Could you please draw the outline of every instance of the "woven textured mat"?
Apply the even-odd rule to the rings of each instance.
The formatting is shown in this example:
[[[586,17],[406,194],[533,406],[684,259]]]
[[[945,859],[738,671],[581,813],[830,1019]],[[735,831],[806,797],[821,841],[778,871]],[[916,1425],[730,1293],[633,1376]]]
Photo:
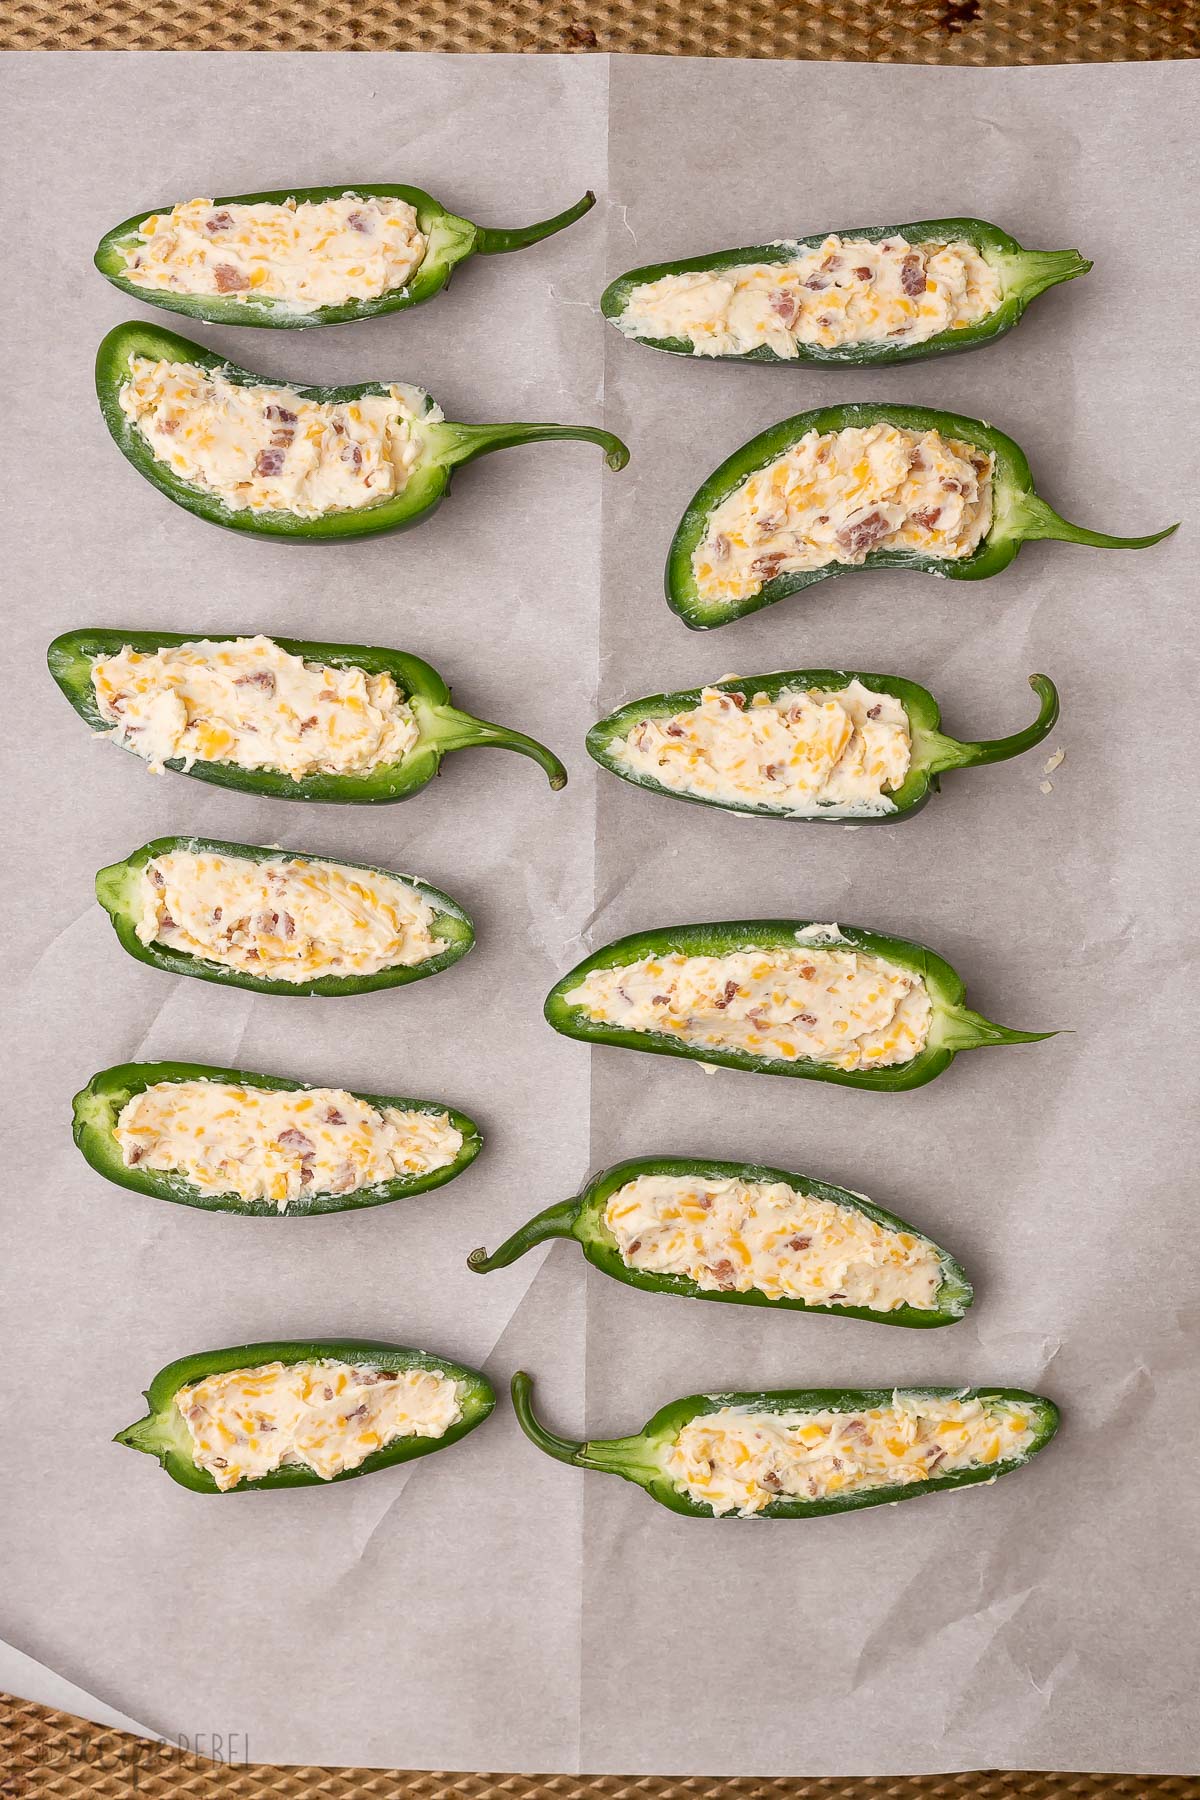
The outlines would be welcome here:
[[[1188,1778],[989,1772],[919,1778],[809,1779],[628,1778],[617,1776],[517,1776],[482,1773],[458,1774],[303,1767],[285,1768],[242,1762],[220,1765],[170,1747],[95,1726],[72,1716],[0,1694],[0,1800],[271,1800],[495,1800],[820,1800],[1009,1800],[1200,1800],[1200,1782]]]
[[[271,5],[232,7],[224,0],[7,0],[0,26],[0,48],[12,50],[407,50],[473,52],[597,51],[979,65],[1200,57],[1199,0],[848,0],[494,0],[379,0],[367,8],[355,0],[274,0]]]

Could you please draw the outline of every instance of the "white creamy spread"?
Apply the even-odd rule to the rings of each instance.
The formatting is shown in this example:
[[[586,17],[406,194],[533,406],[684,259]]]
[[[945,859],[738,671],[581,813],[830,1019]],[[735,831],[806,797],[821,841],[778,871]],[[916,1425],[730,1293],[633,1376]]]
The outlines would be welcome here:
[[[907,713],[899,699],[872,691],[857,679],[838,691],[782,689],[774,699],[759,691],[747,703],[741,693],[704,688],[698,705],[683,712],[643,719],[609,745],[609,753],[631,772],[677,792],[731,805],[768,807],[795,817],[877,815],[894,810],[887,794],[901,787],[909,769],[911,746]]]
[[[857,1413],[826,1411],[778,1413],[728,1405],[687,1422],[663,1457],[666,1472],[678,1490],[717,1513],[753,1516],[780,1498],[821,1499],[908,1484],[970,1468],[983,1467],[1026,1455],[1035,1434],[1028,1412],[1015,1403],[894,1393],[892,1405]]]
[[[154,1083],[124,1104],[113,1131],[125,1166],[178,1174],[204,1195],[236,1194],[245,1201],[269,1200],[281,1213],[300,1197],[327,1193],[343,1195],[404,1176],[422,1175],[452,1164],[464,1141],[447,1114],[372,1105],[341,1089],[270,1090],[198,1079]]]
[[[175,850],[149,860],[140,879],[141,914],[135,932],[141,944],[155,943],[258,976],[301,983],[326,975],[369,975],[388,968],[422,963],[446,948],[445,940],[432,936],[434,908],[414,887],[395,876],[338,864],[282,855],[263,861],[203,851]]]
[[[242,300],[267,298],[287,303],[285,310],[300,314],[353,301],[374,299],[403,287],[425,256],[426,244],[414,208],[399,198],[361,197],[350,191],[338,198],[322,201],[215,205],[212,200],[198,198],[140,221],[136,244],[123,246],[124,274],[135,287],[181,295],[216,295]]]
[[[686,1045],[789,1061],[808,1059],[848,1071],[910,1062],[923,1049],[932,1021],[932,1006],[924,982],[913,972],[860,952],[799,946],[794,949],[746,949],[718,956],[673,954],[591,972],[565,998],[566,1004],[584,1009],[590,1021],[621,1029],[667,1035]]]
[[[860,344],[917,345],[945,331],[974,325],[995,311],[1003,298],[999,275],[974,246],[964,241],[913,244],[897,234],[879,243],[830,235],[817,248],[799,248],[784,262],[734,264],[719,269],[667,275],[633,289],[617,325],[627,335],[641,338],[687,340],[696,356],[722,356],[766,348],[781,358],[795,358],[801,345],[827,349]]]
[[[810,1194],[799,1194],[786,1183],[642,1174],[620,1188],[606,1202],[605,1221],[628,1268],[687,1277],[704,1290],[746,1293],[756,1289],[773,1299],[790,1298],[813,1304],[839,1303],[887,1313],[905,1305],[933,1311],[942,1279],[942,1265],[934,1245],[917,1234],[884,1226],[856,1209]]]
[[[359,667],[337,668],[303,660],[263,636],[222,641],[201,640],[148,653],[125,647],[116,656],[95,658],[90,676],[100,714],[111,725],[110,737],[139,755],[158,773],[167,761],[179,761],[188,770],[198,761],[226,762],[247,770],[271,769],[299,779],[316,773],[358,774],[402,761],[418,742],[420,730],[389,673],[369,674]]]
[[[705,597],[734,600],[752,597],[778,575],[823,568],[831,563],[860,566],[870,553],[909,551],[944,560],[960,560],[973,552],[991,525],[993,456],[977,447],[930,430],[919,434],[884,423],[827,433],[807,432],[785,455],[749,477],[708,515],[705,537],[692,556],[692,567],[698,590]]]
[[[221,1492],[245,1480],[256,1480],[285,1465],[303,1465],[325,1480],[361,1465],[370,1455],[403,1437],[441,1438],[462,1416],[458,1382],[440,1370],[414,1368],[394,1372],[373,1366],[321,1361],[292,1364],[275,1363],[212,1375],[179,1389],[173,1400],[186,1425],[196,1466],[210,1473]]]
[[[422,391],[395,383],[385,393],[339,402],[310,400],[290,388],[233,381],[223,369],[136,357],[119,392],[119,404],[156,459],[180,479],[216,497],[229,509],[287,513],[308,519],[369,506],[402,492],[423,448],[419,421],[436,422],[441,411],[427,411]]]

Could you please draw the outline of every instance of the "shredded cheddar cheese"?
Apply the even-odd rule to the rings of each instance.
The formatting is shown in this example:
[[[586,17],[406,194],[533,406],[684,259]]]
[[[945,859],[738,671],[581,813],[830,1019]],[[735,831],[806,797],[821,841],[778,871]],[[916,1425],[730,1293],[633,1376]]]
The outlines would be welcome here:
[[[1026,1455],[1035,1435],[1027,1415],[1008,1402],[896,1394],[890,1406],[858,1413],[826,1411],[775,1413],[730,1405],[694,1418],[683,1427],[664,1457],[666,1471],[678,1490],[717,1513],[752,1517],[777,1500],[792,1498],[817,1500],[917,1482]]]
[[[344,1195],[407,1175],[425,1174],[454,1162],[464,1140],[447,1115],[392,1107],[378,1108],[341,1089],[270,1090],[198,1079],[152,1084],[124,1104],[113,1131],[125,1166],[177,1174],[204,1195],[234,1194],[248,1202],[267,1200],[281,1213],[301,1197],[327,1193]]]
[[[816,248],[799,248],[786,261],[741,264],[665,276],[634,288],[616,325],[627,335],[651,340],[678,339],[690,342],[693,355],[715,357],[767,349],[780,358],[793,359],[801,346],[828,349],[857,344],[919,344],[947,330],[977,324],[998,308],[1003,294],[998,274],[973,245],[963,241],[913,244],[898,234],[878,243],[833,235]]]
[[[395,1372],[367,1365],[322,1361],[287,1365],[278,1362],[209,1376],[178,1391],[173,1402],[186,1425],[196,1466],[209,1472],[222,1492],[244,1480],[258,1479],[282,1466],[303,1465],[325,1480],[361,1465],[371,1454],[403,1437],[442,1437],[462,1416],[458,1382],[441,1371],[416,1368]]]
[[[943,1270],[936,1247],[916,1234],[883,1226],[856,1209],[810,1194],[799,1194],[786,1183],[644,1174],[623,1185],[606,1203],[605,1220],[626,1266],[645,1272],[686,1276],[705,1291],[760,1292],[773,1299],[790,1298],[813,1304],[843,1304],[887,1313],[903,1306],[934,1310]]]
[[[795,817],[880,815],[894,809],[888,794],[901,786],[910,766],[911,744],[907,714],[899,699],[872,691],[856,679],[837,692],[782,690],[772,701],[764,691],[752,696],[747,706],[742,695],[705,687],[696,707],[670,716],[647,717],[609,745],[610,754],[633,774],[648,778],[674,792],[734,805],[763,806]]]
[[[285,310],[300,314],[353,301],[374,299],[403,287],[422,262],[427,248],[414,208],[399,198],[361,196],[351,192],[327,201],[215,205],[210,199],[195,199],[141,220],[135,244],[122,247],[123,273],[132,284],[149,291],[191,296],[221,295],[237,301],[266,298],[284,303]]]

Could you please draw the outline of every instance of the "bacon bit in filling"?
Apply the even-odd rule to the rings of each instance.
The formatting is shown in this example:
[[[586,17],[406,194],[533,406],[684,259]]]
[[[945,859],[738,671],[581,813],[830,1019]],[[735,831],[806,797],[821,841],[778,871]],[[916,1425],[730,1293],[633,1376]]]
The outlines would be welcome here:
[[[412,712],[390,675],[308,662],[263,637],[195,642],[144,653],[126,647],[114,656],[96,658],[90,671],[97,707],[115,742],[144,758],[156,773],[169,761],[189,770],[197,761],[230,763],[240,768],[277,770],[298,780],[315,773],[360,774],[404,760],[421,736]]]
[[[143,874],[138,939],[238,970],[251,967],[256,975],[300,984],[328,975],[365,976],[393,967],[410,967],[428,961],[446,948],[446,941],[433,935],[434,908],[410,883],[384,873],[283,855],[262,861],[200,851],[175,850],[150,860]]]
[[[753,597],[774,577],[832,565],[859,565],[874,551],[907,552],[943,560],[959,560],[973,553],[991,524],[993,456],[974,445],[929,431],[918,434],[883,423],[824,434],[810,431],[782,457],[751,475],[710,513],[705,537],[692,556],[692,569],[701,596],[732,601]]]
[[[765,350],[785,360],[796,357],[801,347],[829,350],[899,338],[918,345],[944,332],[977,324],[998,308],[1004,295],[998,271],[966,241],[913,245],[898,235],[878,243],[829,236],[818,248],[799,248],[784,262],[735,264],[717,270],[668,275],[634,289],[617,324],[624,334],[648,340],[684,340],[696,356],[725,356]]]
[[[748,949],[719,956],[672,954],[610,969],[594,969],[565,998],[567,1004],[582,1009],[590,1021],[629,1031],[669,1036],[687,1045],[790,1063],[805,1059],[847,1070],[884,1067],[912,1061],[924,1047],[933,1017],[928,990],[916,973],[849,949],[799,948]]]
[[[393,1371],[377,1367],[324,1361],[292,1364],[274,1363],[211,1375],[179,1389],[173,1402],[186,1426],[196,1467],[209,1471],[221,1492],[285,1466],[304,1466],[324,1480],[359,1466],[371,1455],[404,1437],[441,1438],[462,1416],[458,1381],[437,1369],[416,1368]]]
[[[953,1472],[1025,1460],[1036,1433],[1028,1415],[1017,1403],[971,1398],[944,1398],[896,1391],[891,1405],[855,1414],[831,1411],[775,1413],[730,1405],[691,1419],[663,1454],[664,1469],[679,1492],[723,1515],[753,1516],[778,1499],[819,1500],[889,1487],[899,1488]]]
[[[934,1310],[943,1274],[937,1248],[916,1234],[883,1226],[858,1210],[813,1195],[801,1194],[785,1183],[644,1174],[623,1185],[606,1203],[605,1222],[626,1265],[639,1271],[685,1277],[707,1291],[761,1292],[773,1299],[788,1298],[819,1306],[834,1300],[884,1313],[906,1306]]]
[[[422,1175],[453,1163],[464,1140],[447,1115],[393,1107],[378,1108],[341,1089],[272,1090],[199,1080],[154,1083],[125,1103],[113,1131],[125,1164],[176,1175],[206,1196],[234,1194],[245,1202],[268,1200],[281,1213],[302,1196],[351,1193],[405,1176]]]
[[[141,221],[135,244],[122,247],[125,275],[136,287],[190,296],[236,293],[277,302],[284,311],[304,314],[322,307],[373,299],[403,288],[422,262],[427,246],[414,209],[401,199],[347,194],[328,201],[236,204],[215,211],[212,200],[197,199]]]

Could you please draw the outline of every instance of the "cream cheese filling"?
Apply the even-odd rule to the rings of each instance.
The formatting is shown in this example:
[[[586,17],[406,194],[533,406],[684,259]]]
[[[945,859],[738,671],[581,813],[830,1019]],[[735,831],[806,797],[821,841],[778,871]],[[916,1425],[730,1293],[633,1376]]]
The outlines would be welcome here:
[[[452,1164],[464,1141],[447,1114],[373,1105],[341,1089],[272,1090],[198,1079],[152,1084],[124,1104],[113,1131],[125,1166],[179,1175],[206,1196],[233,1193],[246,1202],[267,1200],[281,1213],[303,1196],[329,1193],[345,1195],[405,1176],[422,1175]]]
[[[634,1270],[687,1277],[704,1290],[745,1293],[756,1290],[773,1299],[788,1298],[816,1304],[838,1303],[886,1313],[904,1306],[933,1311],[942,1279],[942,1265],[935,1246],[917,1234],[884,1226],[860,1211],[811,1194],[799,1194],[786,1183],[641,1174],[610,1196],[603,1215],[625,1265]]]
[[[135,932],[141,944],[155,943],[260,977],[302,983],[330,974],[354,976],[425,962],[446,948],[446,941],[433,935],[434,908],[416,889],[399,878],[376,871],[282,855],[263,861],[205,851],[176,850],[150,859],[140,882],[141,913]]]
[[[902,1486],[958,1471],[988,1466],[1027,1454],[1035,1434],[1028,1412],[1015,1403],[896,1394],[891,1405],[858,1413],[826,1411],[777,1413],[730,1405],[689,1420],[664,1456],[664,1468],[678,1491],[722,1514],[755,1515],[776,1500],[842,1498],[863,1491]]]
[[[256,1480],[283,1466],[303,1465],[324,1480],[360,1466],[370,1455],[405,1437],[440,1438],[463,1417],[458,1382],[441,1371],[418,1368],[395,1371],[329,1360],[291,1364],[275,1363],[212,1375],[179,1389],[173,1401],[188,1430],[195,1466],[209,1472],[222,1492],[245,1480]]]
[[[248,770],[271,769],[299,779],[316,773],[359,774],[405,759],[421,735],[412,713],[389,674],[370,674],[358,667],[336,668],[302,659],[263,636],[223,641],[201,640],[148,653],[125,647],[113,657],[96,657],[90,673],[98,709],[116,742],[144,758],[156,773],[169,761],[180,761],[187,770],[197,761],[226,762]]]
[[[838,564],[857,567],[872,553],[906,551],[944,560],[962,560],[975,550],[991,524],[993,456],[971,444],[941,436],[937,431],[913,432],[883,423],[822,434],[810,430],[783,456],[750,476],[718,505],[708,517],[705,537],[693,554],[692,567],[698,591],[706,598],[737,600],[753,597],[775,576]]]
[[[781,358],[795,358],[801,346],[828,349],[857,344],[917,345],[943,332],[975,325],[996,310],[1004,296],[999,275],[974,246],[964,241],[913,243],[897,233],[880,242],[830,235],[817,248],[798,248],[786,262],[736,264],[713,270],[672,274],[634,288],[616,324],[627,336],[690,341],[694,356],[720,356],[768,349]]]
[[[311,520],[333,512],[365,508],[402,492],[422,451],[420,421],[437,422],[440,410],[425,410],[426,396],[418,389],[395,383],[384,393],[341,402],[312,400],[289,388],[233,381],[224,369],[135,357],[119,393],[119,405],[156,459],[176,477],[216,497],[232,511],[283,512]]]
[[[645,718],[609,745],[609,753],[627,769],[675,792],[727,804],[765,806],[797,817],[882,815],[894,809],[888,794],[902,786],[912,760],[908,716],[898,698],[874,692],[857,679],[837,691],[783,689],[774,699],[759,691],[747,703],[741,693],[704,688],[697,706],[672,715]]]
[[[122,247],[123,273],[133,285],[152,291],[193,296],[219,295],[241,301],[267,298],[287,303],[286,311],[301,313],[379,297],[402,287],[422,262],[427,247],[414,208],[399,198],[365,197],[349,192],[332,200],[216,204],[200,197],[140,221],[136,244]]]
[[[857,951],[799,946],[794,949],[746,949],[715,956],[677,953],[590,972],[565,998],[566,1004],[584,1009],[590,1021],[624,1030],[664,1034],[692,1047],[741,1052],[783,1061],[811,1060],[848,1071],[889,1066],[913,1060],[925,1045],[932,1021],[932,1005],[924,982],[913,972]]]

